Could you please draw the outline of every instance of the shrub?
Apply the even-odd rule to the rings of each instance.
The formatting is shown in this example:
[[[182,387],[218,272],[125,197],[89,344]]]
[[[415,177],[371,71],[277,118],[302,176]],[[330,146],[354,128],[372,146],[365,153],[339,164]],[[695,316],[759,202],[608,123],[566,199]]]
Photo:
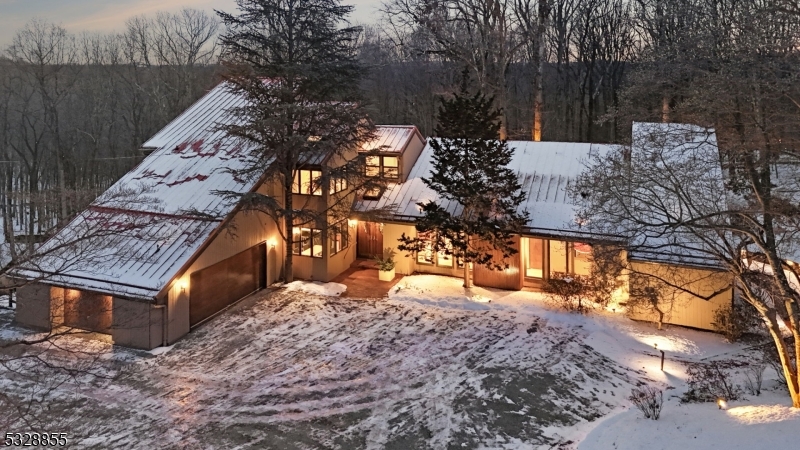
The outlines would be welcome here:
[[[569,274],[559,273],[554,273],[550,278],[543,283],[542,290],[547,295],[549,300],[557,306],[568,311],[581,313],[585,313],[589,310],[588,299],[591,294],[591,289],[590,285],[584,277]]]
[[[659,419],[663,404],[663,392],[660,390],[650,386],[644,386],[639,388],[635,388],[631,390],[631,394],[628,398],[643,414],[645,418],[655,420]]]
[[[740,386],[736,385],[731,381],[729,371],[735,364],[729,361],[713,361],[711,362],[701,362],[689,364],[687,370],[689,388],[682,398],[683,402],[714,402],[720,399],[726,400],[726,401],[739,399],[742,391]]]
[[[762,359],[749,366],[745,371],[745,389],[750,395],[760,396],[763,380],[763,375],[767,365],[766,359]]]
[[[743,302],[737,302],[732,307],[722,306],[715,310],[712,324],[715,330],[724,335],[729,342],[736,342],[746,333],[756,331],[759,325],[762,323],[758,313],[750,304]]]

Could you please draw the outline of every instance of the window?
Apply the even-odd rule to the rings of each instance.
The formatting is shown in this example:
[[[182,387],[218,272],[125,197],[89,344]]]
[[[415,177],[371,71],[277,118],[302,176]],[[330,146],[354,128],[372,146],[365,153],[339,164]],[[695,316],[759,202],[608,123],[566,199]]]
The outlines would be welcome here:
[[[349,236],[348,221],[344,220],[329,227],[329,233],[328,237],[329,245],[329,256],[337,253],[345,249],[349,246]]]
[[[522,238],[525,276],[529,278],[544,279],[548,274],[552,275],[558,273],[588,276],[591,272],[592,263],[591,258],[591,245],[586,243],[530,238]]]
[[[366,189],[363,195],[363,198],[369,200],[376,200],[380,198],[384,190],[380,187],[372,187],[374,188],[370,188]]]
[[[400,177],[399,168],[399,158],[396,156],[366,156],[366,176],[372,177],[381,176],[387,178],[396,179]]]
[[[419,236],[424,242],[424,248],[417,253],[417,262],[423,264],[438,265],[436,266],[449,268],[453,267],[453,255],[448,255],[445,250],[434,252],[433,245],[431,241],[427,239],[428,233],[420,233]],[[452,248],[448,240],[445,238],[446,249],[452,252]],[[463,268],[463,263],[459,265]]]
[[[318,229],[299,227],[293,227],[293,240],[292,253],[296,255],[318,257],[322,257],[322,232]]]
[[[330,179],[330,188],[329,193],[334,194],[343,191],[347,188],[348,184],[346,179]]]
[[[318,170],[309,170],[303,169],[296,171],[293,184],[292,191],[294,194],[309,195],[322,195],[322,190],[320,184],[320,179],[322,175],[322,172]]]

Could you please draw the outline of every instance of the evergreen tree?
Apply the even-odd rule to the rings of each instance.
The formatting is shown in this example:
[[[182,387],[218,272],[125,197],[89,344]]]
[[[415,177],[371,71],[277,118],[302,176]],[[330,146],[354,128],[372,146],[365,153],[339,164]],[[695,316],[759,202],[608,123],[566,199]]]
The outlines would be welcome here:
[[[347,217],[351,211],[355,190],[365,184],[363,164],[353,153],[360,144],[374,137],[374,126],[367,116],[359,94],[359,82],[363,72],[356,58],[355,41],[362,29],[348,25],[346,17],[354,7],[342,5],[338,0],[237,0],[239,15],[233,15],[217,11],[227,29],[221,38],[224,63],[227,69],[225,78],[233,92],[248,99],[246,105],[232,110],[233,123],[220,128],[250,151],[248,165],[232,174],[239,179],[280,184],[282,191],[273,196],[251,193],[222,192],[221,194],[241,202],[246,209],[262,211],[284,226],[279,227],[285,245],[285,281],[292,281],[293,260],[292,255],[293,227],[310,227],[325,230],[328,225]],[[318,202],[308,195],[306,204],[297,205],[291,189],[297,171],[304,167],[320,170],[321,176],[314,178],[309,192],[321,191],[325,206],[321,211]],[[331,183],[341,186],[340,180],[346,180],[347,190],[334,194],[327,187]],[[337,167],[319,167],[320,161],[337,161]]]
[[[435,130],[437,137],[430,142],[433,152],[433,168],[430,178],[423,178],[423,182],[438,194],[439,200],[418,204],[423,214],[416,222],[418,237],[401,236],[398,248],[403,251],[416,252],[428,249],[452,256],[464,266],[464,287],[471,287],[469,263],[477,264],[498,270],[508,267],[505,259],[518,252],[513,247],[513,235],[521,230],[528,218],[527,212],[519,212],[518,207],[525,199],[518,177],[508,166],[513,154],[506,141],[499,139],[501,113],[493,105],[493,98],[488,98],[481,92],[470,94],[467,87],[468,81],[465,73],[459,92],[451,99],[443,101],[438,114],[438,124]],[[442,206],[442,201],[456,201],[461,207],[452,213]],[[502,262],[494,257],[497,250],[503,254]]]

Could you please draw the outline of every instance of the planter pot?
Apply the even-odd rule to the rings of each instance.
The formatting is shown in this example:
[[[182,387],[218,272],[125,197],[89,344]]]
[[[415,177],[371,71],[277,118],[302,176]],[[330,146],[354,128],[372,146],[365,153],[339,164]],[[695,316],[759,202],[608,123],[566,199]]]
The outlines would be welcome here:
[[[391,281],[394,279],[395,275],[395,270],[394,268],[392,269],[387,271],[381,270],[379,270],[379,280],[382,281]]]

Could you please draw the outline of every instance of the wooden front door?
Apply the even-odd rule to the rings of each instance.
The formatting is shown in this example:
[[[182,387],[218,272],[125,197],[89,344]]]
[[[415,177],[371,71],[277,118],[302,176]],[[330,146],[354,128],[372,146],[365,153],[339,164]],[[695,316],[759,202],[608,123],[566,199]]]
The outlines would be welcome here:
[[[359,222],[357,234],[357,256],[364,258],[372,258],[383,255],[383,240],[382,227],[380,223],[368,222]]]
[[[266,283],[265,277],[266,249],[265,244],[260,244],[202,270],[192,273],[190,277],[190,326],[194,326],[240,299],[257,290],[265,287]]]

